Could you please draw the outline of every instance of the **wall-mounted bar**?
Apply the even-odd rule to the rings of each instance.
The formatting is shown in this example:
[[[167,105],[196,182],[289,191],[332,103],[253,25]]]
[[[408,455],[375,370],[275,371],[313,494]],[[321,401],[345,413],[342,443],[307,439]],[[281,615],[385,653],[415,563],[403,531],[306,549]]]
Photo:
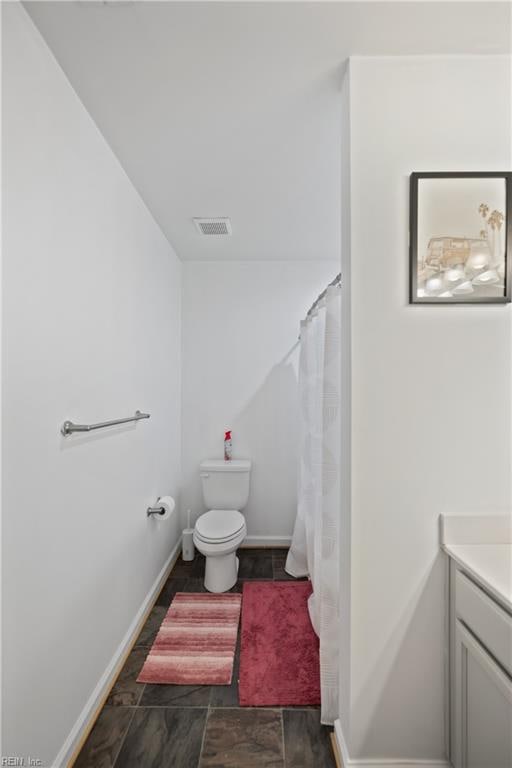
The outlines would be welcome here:
[[[153,515],[164,515],[166,510],[163,506],[156,506],[154,507],[148,507],[146,511],[148,517],[152,516]],[[157,502],[158,504],[158,499]]]
[[[305,320],[307,320],[321,301],[326,295],[329,288],[332,287],[341,285],[341,273],[338,273],[334,279],[330,282],[324,291],[322,291],[313,303],[307,312]],[[298,340],[300,341],[301,337],[299,333]]]
[[[334,279],[330,282],[325,290],[321,292],[317,298],[313,303],[309,309],[307,313],[306,317],[310,316],[311,314],[320,302],[326,295],[327,291],[329,287],[333,287],[341,284],[341,273],[338,273]]]
[[[67,436],[76,432],[87,432],[116,425],[150,418],[150,414],[143,413],[137,410],[134,416],[126,418],[108,421],[100,423],[84,425],[86,424],[76,424],[70,421],[65,421],[61,428],[62,435]]]

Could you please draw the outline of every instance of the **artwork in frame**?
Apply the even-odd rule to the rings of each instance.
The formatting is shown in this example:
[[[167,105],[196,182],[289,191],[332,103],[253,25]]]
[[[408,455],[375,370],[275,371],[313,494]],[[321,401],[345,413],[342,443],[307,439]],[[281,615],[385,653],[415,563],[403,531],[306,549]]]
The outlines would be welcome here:
[[[512,240],[512,172],[428,172],[410,174],[410,303],[448,304],[453,303],[509,303],[511,299],[511,261],[509,251]]]

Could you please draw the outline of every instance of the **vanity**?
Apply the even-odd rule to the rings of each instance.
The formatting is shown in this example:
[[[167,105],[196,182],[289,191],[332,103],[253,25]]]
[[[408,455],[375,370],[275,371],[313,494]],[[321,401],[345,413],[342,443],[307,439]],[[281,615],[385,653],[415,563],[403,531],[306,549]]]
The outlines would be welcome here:
[[[448,557],[449,583],[448,633],[449,637],[449,712],[450,756],[454,768],[512,768],[512,521],[510,517],[442,516],[441,521],[441,546]]]

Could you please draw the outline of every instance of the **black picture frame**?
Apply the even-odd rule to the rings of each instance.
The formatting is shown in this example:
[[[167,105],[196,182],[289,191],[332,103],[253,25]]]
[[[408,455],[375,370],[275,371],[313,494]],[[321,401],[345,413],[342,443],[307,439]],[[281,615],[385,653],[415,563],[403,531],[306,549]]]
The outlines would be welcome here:
[[[475,172],[466,171],[462,172],[414,172],[410,174],[409,271],[409,304],[434,304],[438,305],[455,304],[506,304],[512,301],[511,291],[512,285],[512,261],[510,253],[510,245],[512,241],[512,172],[482,171]],[[504,282],[503,295],[495,296],[469,295],[446,296],[434,295],[418,295],[418,225],[420,214],[418,209],[419,201],[419,186],[424,179],[455,179],[478,179],[491,178],[503,179],[505,184],[505,219],[503,228],[505,240],[504,246],[505,260],[503,278]],[[449,236],[456,233],[445,233]]]

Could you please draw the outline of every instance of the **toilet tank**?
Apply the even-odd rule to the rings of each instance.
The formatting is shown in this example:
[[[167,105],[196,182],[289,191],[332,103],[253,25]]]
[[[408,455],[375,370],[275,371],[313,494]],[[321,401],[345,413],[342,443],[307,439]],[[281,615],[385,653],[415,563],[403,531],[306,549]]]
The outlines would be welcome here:
[[[200,465],[200,474],[205,505],[209,509],[227,509],[241,511],[246,505],[248,500],[251,465],[250,460],[233,460],[229,461],[217,460],[205,460]]]

